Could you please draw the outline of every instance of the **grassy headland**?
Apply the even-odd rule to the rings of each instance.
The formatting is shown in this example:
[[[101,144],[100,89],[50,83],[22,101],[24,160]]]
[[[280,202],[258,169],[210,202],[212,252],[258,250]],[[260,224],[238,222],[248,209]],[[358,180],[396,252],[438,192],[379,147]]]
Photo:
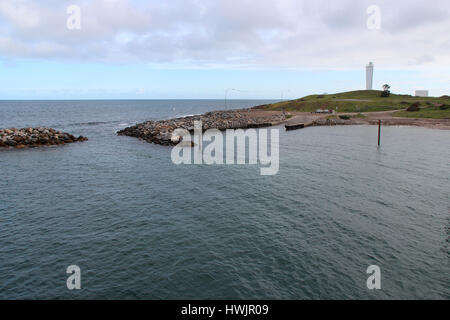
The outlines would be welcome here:
[[[450,117],[450,107],[442,111],[441,106],[450,105],[450,97],[446,96],[442,97],[416,97],[409,95],[400,95],[391,93],[390,97],[381,97],[381,91],[373,90],[370,91],[364,90],[332,94],[312,95],[294,100],[284,101],[264,106],[261,108],[267,110],[279,110],[305,112],[313,112],[318,109],[331,109],[340,112],[369,112],[384,111],[401,110],[406,109],[415,103],[418,103],[421,110],[416,112],[400,111],[397,116],[433,118],[445,119]]]

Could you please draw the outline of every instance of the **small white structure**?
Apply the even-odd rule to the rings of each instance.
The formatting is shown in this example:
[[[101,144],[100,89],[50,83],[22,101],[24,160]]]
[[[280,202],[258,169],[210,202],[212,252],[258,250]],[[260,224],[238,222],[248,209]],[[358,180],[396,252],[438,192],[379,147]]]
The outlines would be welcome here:
[[[429,95],[429,91],[427,90],[416,90],[415,92],[415,96],[418,97],[428,97]]]
[[[366,67],[366,90],[373,90],[373,79],[374,69],[374,65],[371,61]]]

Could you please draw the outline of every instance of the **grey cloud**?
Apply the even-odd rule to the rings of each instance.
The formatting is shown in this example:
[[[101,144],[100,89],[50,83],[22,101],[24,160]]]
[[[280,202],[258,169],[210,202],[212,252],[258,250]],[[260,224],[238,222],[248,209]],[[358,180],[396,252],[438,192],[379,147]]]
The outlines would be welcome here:
[[[436,60],[433,56],[429,55],[423,55],[419,57],[418,57],[413,61],[410,63],[413,65],[421,65],[433,62]]]
[[[439,63],[450,64],[450,59],[447,55],[450,25],[448,15],[450,4],[447,0],[435,0],[432,7],[424,1],[399,0],[395,2],[384,0],[378,1],[382,14],[382,31],[367,30],[366,25],[366,9],[373,1],[347,0],[336,1],[318,0],[314,1],[284,0],[150,0],[43,0],[38,2],[29,0],[0,0],[0,56],[5,59],[32,58],[89,60],[96,61],[150,63],[184,63],[191,66],[202,66],[210,64],[233,67],[237,60],[242,67],[321,67],[326,65],[336,67],[354,67],[372,60],[388,65],[415,63]],[[82,9],[82,30],[71,31],[66,28],[66,7],[70,4],[78,4]]]
[[[411,29],[424,27],[430,24],[435,24],[443,22],[448,22],[450,17],[449,12],[449,5],[448,1],[419,2],[407,1],[408,2],[402,1],[399,6],[393,7],[386,5],[383,8],[383,20],[384,28],[393,33],[400,33]]]

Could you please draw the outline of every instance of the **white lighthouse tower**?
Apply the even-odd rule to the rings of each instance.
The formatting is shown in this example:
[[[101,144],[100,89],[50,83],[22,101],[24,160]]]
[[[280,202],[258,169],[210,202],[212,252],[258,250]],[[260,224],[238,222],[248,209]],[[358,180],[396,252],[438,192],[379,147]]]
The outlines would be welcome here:
[[[371,61],[366,67],[366,90],[373,90],[373,81],[374,65]]]

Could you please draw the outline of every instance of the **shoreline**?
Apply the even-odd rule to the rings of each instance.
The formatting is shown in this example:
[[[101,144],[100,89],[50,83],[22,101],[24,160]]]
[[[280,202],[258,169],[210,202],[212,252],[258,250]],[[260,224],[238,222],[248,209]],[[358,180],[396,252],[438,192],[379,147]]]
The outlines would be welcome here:
[[[175,129],[185,129],[192,132],[194,127],[194,121],[202,121],[204,131],[211,129],[217,129],[223,131],[229,129],[243,129],[285,125],[287,130],[295,130],[313,126],[356,125],[378,125],[378,121],[381,120],[383,125],[394,126],[416,126],[434,129],[450,130],[450,119],[405,118],[393,117],[393,114],[399,110],[376,112],[356,113],[320,114],[308,112],[288,112],[268,110],[264,110],[257,107],[243,109],[213,111],[198,115],[161,120],[151,120],[134,125],[123,129],[117,132],[118,135],[134,137],[147,142],[152,143],[169,146],[176,145],[181,142],[181,137],[172,138],[172,134]]]
[[[450,119],[416,118],[393,117],[398,110],[376,112],[325,114],[293,111],[289,112],[261,109],[257,107],[240,109],[211,111],[203,114],[186,116],[162,120],[149,120],[123,129],[117,132],[118,135],[131,136],[150,143],[173,146],[181,142],[181,137],[171,137],[175,129],[185,129],[192,132],[194,128],[194,121],[202,121],[203,131],[210,129],[217,129],[223,131],[230,129],[241,129],[258,128],[283,125],[289,131],[315,126],[356,125],[378,125],[380,119],[383,126],[411,126],[422,127],[431,129],[450,130]],[[51,128],[39,127],[41,128],[0,129],[0,148],[31,148],[85,141],[88,139],[82,136],[76,137],[68,133],[57,131]]]
[[[428,128],[433,129],[450,130],[450,119],[443,119],[421,118],[412,118],[396,117],[392,116],[399,110],[392,111],[371,112],[363,113],[341,113],[336,116],[337,125],[359,125],[363,124],[370,125],[378,125],[378,121],[381,120],[383,126],[414,126]],[[347,116],[351,118],[345,120],[338,117],[340,116]]]

